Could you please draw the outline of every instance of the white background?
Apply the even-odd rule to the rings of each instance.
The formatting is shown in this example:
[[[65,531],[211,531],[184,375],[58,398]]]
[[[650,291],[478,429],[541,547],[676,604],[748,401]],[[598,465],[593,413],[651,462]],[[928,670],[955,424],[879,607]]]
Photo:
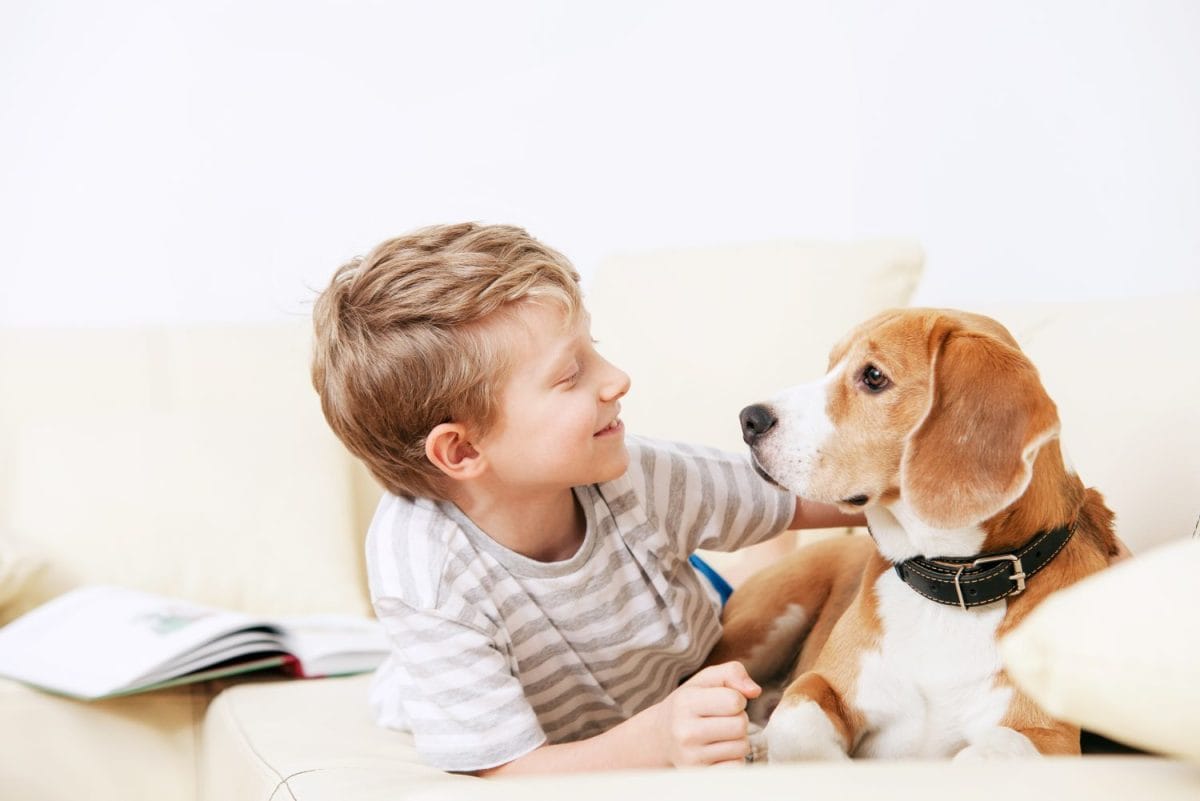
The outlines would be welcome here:
[[[917,301],[1071,299],[1200,290],[1200,2],[826,2],[701,4],[684,2],[219,2],[3,0],[0,17],[0,325],[30,325],[269,320],[302,314],[340,262],[416,225],[465,219],[518,223],[572,258],[586,277],[611,252],[654,247],[794,238],[910,237],[924,244],[929,264]]]

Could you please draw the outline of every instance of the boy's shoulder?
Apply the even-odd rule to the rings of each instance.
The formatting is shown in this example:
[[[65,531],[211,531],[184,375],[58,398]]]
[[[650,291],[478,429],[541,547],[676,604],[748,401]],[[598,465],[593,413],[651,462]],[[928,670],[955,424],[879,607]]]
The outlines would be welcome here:
[[[745,466],[749,464],[748,455],[736,453],[705,445],[665,439],[638,434],[628,434],[625,441],[630,454],[630,473],[649,473],[656,469],[660,461],[667,465],[673,460],[680,463],[689,464],[703,463]]]
[[[444,605],[451,576],[451,565],[458,558],[461,562],[462,538],[458,524],[446,513],[439,502],[431,499],[400,496],[385,492],[380,500],[366,536],[366,563],[372,600],[384,597],[396,599],[415,609],[432,610]]]
[[[759,479],[754,474],[747,454],[739,454],[707,446],[640,435],[628,434],[625,440],[629,454],[629,466],[621,477],[597,486],[601,495],[611,500],[627,497],[636,497],[652,506],[669,506],[682,500],[685,495],[694,499],[715,487],[743,490]]]

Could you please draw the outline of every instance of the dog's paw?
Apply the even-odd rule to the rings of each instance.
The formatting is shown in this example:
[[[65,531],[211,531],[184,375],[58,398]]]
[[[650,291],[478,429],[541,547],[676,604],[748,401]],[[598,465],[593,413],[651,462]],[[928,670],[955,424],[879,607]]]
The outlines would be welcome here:
[[[750,751],[746,758],[747,763],[768,762],[768,747],[764,728],[760,725],[750,722],[748,730],[748,736],[750,747]]]
[[[766,724],[781,700],[784,690],[782,686],[775,685],[771,686],[764,686],[761,694],[757,697],[748,701],[746,710],[748,718],[752,724],[757,724],[760,730]]]
[[[1009,727],[993,727],[974,739],[954,756],[954,761],[972,761],[1040,756],[1038,750],[1026,736]]]
[[[785,762],[815,760],[839,760],[849,758],[834,726],[822,709],[813,701],[805,700],[798,703],[785,703],[776,708],[764,730],[769,762]]]

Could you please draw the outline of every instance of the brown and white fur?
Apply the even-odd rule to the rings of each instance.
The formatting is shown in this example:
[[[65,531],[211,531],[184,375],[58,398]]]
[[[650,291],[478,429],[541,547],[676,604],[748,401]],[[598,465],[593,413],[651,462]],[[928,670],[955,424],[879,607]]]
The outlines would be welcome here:
[[[724,635],[708,661],[740,660],[759,683],[781,687],[782,693],[751,708],[751,717],[770,713],[764,734],[770,761],[861,757],[976,757],[1080,753],[1079,729],[1051,718],[1011,684],[1003,669],[996,642],[1050,593],[1105,567],[1117,552],[1111,513],[1096,490],[1086,489],[1060,453],[1057,410],[1040,383],[1037,371],[1005,328],[990,318],[951,310],[909,309],[885,312],[855,329],[832,350],[825,378],[784,392],[759,409],[759,422],[744,427],[754,463],[764,476],[805,498],[865,512],[873,537],[843,537],[813,544],[750,579],[732,595],[724,614]],[[1077,529],[1065,547],[1018,595],[966,610],[929,601],[904,584],[891,567],[911,557],[961,557],[1017,550],[1038,532],[1074,522]]]

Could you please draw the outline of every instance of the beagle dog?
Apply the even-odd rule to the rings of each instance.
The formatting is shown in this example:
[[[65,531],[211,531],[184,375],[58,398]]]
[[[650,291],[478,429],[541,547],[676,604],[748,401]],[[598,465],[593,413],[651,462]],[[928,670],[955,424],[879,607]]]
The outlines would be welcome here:
[[[1095,489],[1086,489],[1060,452],[1058,415],[1034,368],[1005,327],[988,317],[952,310],[906,309],[885,312],[855,328],[832,350],[826,377],[741,411],[743,434],[759,474],[804,498],[866,513],[870,534],[816,542],[752,577],[731,596],[723,616],[723,635],[708,662],[742,661],[753,678],[769,690],[748,709],[752,722],[769,721],[753,741],[756,757],[779,761],[857,757],[978,757],[1080,753],[1080,730],[1047,715],[1008,681],[996,642],[1051,593],[1105,567],[1118,551],[1111,512]]]

